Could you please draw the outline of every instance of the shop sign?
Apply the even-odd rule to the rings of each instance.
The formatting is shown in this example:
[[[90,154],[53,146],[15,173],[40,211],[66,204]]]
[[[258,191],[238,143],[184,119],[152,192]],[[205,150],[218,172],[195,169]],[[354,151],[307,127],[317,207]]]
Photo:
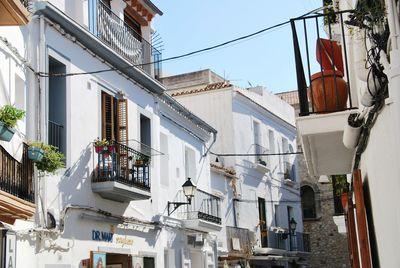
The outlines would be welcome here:
[[[124,245],[133,245],[133,239],[122,237],[117,237],[116,239],[116,243]]]
[[[110,232],[100,231],[96,230],[92,230],[92,240],[97,241],[112,242],[113,242],[113,237],[114,233]]]
[[[3,234],[2,240],[3,246],[4,266],[2,267],[9,268],[15,268],[16,266],[16,233],[12,231],[8,230],[4,230],[2,236]]]

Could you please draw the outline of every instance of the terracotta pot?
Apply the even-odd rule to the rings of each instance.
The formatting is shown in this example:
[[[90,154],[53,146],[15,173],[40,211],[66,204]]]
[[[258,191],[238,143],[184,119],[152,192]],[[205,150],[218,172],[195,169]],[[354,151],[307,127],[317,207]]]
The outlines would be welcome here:
[[[341,196],[341,201],[343,209],[347,214],[348,206],[348,193],[342,193]]]
[[[348,96],[348,89],[346,81],[342,78],[343,74],[339,71],[327,70],[322,72],[316,73],[311,76],[311,86],[309,90],[309,97],[312,101],[314,108],[314,112],[332,112],[344,110],[346,107]],[[336,89],[334,88],[336,83]]]

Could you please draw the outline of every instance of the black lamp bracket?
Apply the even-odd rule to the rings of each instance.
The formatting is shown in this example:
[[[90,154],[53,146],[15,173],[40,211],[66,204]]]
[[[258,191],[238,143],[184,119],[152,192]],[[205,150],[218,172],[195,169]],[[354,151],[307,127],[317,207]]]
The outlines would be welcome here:
[[[191,199],[188,199],[188,202],[172,202],[168,201],[168,216],[169,216],[178,208],[183,205],[190,205],[191,203]],[[171,205],[173,205],[173,209],[171,211]]]

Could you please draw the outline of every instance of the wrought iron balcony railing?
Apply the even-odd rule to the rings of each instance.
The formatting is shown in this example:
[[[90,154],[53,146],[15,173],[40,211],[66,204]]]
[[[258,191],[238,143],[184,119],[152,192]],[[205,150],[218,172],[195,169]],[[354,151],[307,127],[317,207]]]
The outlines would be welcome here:
[[[268,155],[261,155],[263,154],[267,154],[269,153],[269,149],[265,148],[265,147],[258,144],[254,144],[254,153],[256,154],[255,158],[255,162],[264,166],[268,168],[270,168],[270,159]]]
[[[346,35],[345,20],[350,11],[341,11],[339,12],[329,12],[322,14],[311,15],[293,19],[291,21],[296,69],[298,91],[300,106],[300,116],[305,116],[316,113],[336,112],[355,108],[352,103],[348,63],[348,50],[346,44]]]
[[[64,151],[63,140],[64,128],[63,126],[52,121],[49,121],[48,126],[49,130],[48,139],[48,144],[52,145],[58,148],[59,151],[62,152]]]
[[[25,7],[28,9],[30,4],[31,0],[20,0],[20,1],[24,6]]]
[[[268,231],[268,243],[267,247],[270,248],[280,249],[285,250],[287,249],[287,245],[288,235],[287,233],[278,232],[274,232],[272,229]]]
[[[285,161],[284,164],[284,179],[288,179],[292,181],[296,181],[296,178],[295,165],[287,161]]]
[[[0,190],[4,191],[24,200],[34,203],[34,184],[33,177],[34,171],[33,162],[29,160],[27,154],[27,150],[28,146],[24,143],[23,153],[21,162],[19,162],[10,155],[4,148],[0,146]]]
[[[156,79],[160,77],[161,71],[161,53],[148,42],[141,37],[138,33],[111,11],[109,7],[102,2],[102,0],[97,0],[97,23],[94,34],[133,65],[136,65],[141,68],[150,75],[154,75]]]
[[[310,235],[305,233],[300,232],[296,232],[293,234],[289,234],[290,244],[290,251],[297,251],[306,252],[310,252]]]
[[[150,157],[125,145],[122,144],[115,141],[110,141],[108,146],[94,146],[95,152],[96,152],[95,156],[97,159],[97,164],[94,170],[94,173],[92,181],[97,182],[114,181],[133,187],[139,188],[150,192],[150,173],[149,171]]]
[[[192,199],[190,205],[181,206],[178,210],[181,218],[186,220],[199,219],[218,224],[221,224],[221,217],[220,213],[221,205],[221,200],[217,197],[201,190],[197,190],[194,197]],[[179,191],[175,201],[180,202],[186,202],[187,200],[185,196],[182,191]]]

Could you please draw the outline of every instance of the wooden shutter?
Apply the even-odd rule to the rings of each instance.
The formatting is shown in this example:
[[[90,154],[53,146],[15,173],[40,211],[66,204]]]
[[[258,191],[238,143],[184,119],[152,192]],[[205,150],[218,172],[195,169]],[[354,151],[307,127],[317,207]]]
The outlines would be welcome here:
[[[364,268],[371,268],[372,266],[371,261],[369,240],[368,237],[368,233],[365,207],[364,198],[363,188],[361,176],[361,170],[357,169],[353,171],[353,182],[355,199],[356,209],[356,214],[359,246],[360,248],[361,266]]]
[[[104,92],[102,92],[102,139],[113,140],[115,139],[114,130],[115,119],[114,98],[110,95]]]
[[[118,142],[124,145],[119,147],[120,162],[121,168],[121,172],[125,175],[126,179],[129,175],[128,160],[128,153],[127,149],[128,143],[128,114],[127,99],[118,99],[117,102],[117,121]]]
[[[118,122],[117,126],[118,132],[118,142],[123,143],[121,144],[127,145],[128,141],[128,114],[127,109],[128,111],[127,104],[127,99],[118,99],[117,114]]]

